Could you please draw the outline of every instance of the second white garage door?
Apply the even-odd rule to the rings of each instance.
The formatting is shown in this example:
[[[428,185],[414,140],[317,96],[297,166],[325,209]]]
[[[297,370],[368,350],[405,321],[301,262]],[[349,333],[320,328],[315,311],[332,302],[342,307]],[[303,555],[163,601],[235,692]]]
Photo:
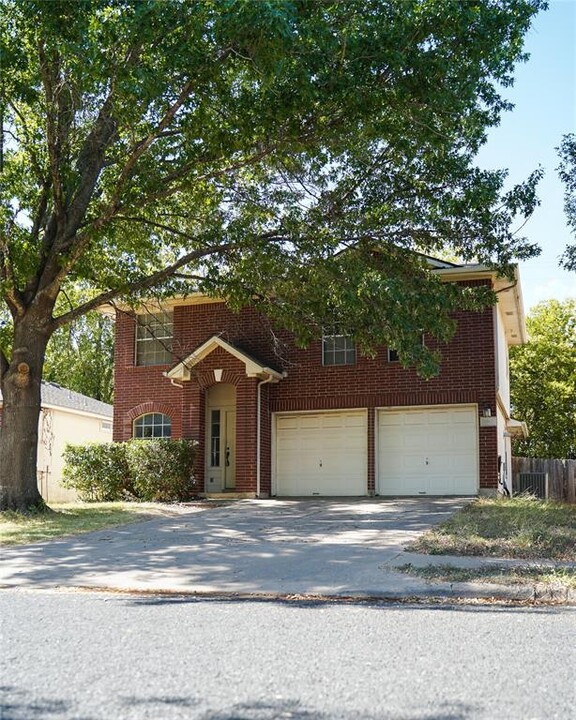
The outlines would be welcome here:
[[[276,494],[287,496],[358,496],[367,494],[367,416],[365,411],[332,412],[276,415],[275,462]]]
[[[378,491],[380,495],[472,495],[478,493],[478,460],[477,415],[476,406],[441,406],[432,408],[380,410],[378,414]]]

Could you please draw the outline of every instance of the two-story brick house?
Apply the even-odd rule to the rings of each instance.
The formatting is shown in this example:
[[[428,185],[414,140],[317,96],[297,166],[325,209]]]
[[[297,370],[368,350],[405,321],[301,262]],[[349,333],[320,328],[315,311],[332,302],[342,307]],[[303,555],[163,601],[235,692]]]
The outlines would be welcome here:
[[[436,270],[446,282],[489,283],[498,292],[498,306],[479,312],[459,312],[458,329],[451,342],[442,346],[443,359],[441,373],[430,381],[419,378],[414,370],[402,368],[393,349],[381,348],[374,359],[361,356],[349,337],[325,335],[305,349],[296,348],[287,332],[271,333],[268,321],[249,307],[235,314],[222,302],[198,294],[170,301],[140,314],[119,312],[116,321],[114,432],[116,441],[136,437],[193,438],[200,444],[196,479],[199,493],[234,491],[252,496],[470,495],[495,492],[503,479],[510,488],[510,435],[523,429],[510,416],[508,377],[508,346],[526,340],[519,280],[509,281],[480,265],[459,266],[436,262]]]

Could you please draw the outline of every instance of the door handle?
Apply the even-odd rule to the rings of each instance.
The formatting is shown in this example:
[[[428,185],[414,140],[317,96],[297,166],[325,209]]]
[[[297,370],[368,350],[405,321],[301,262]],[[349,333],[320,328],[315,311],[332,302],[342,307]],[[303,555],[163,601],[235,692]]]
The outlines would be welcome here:
[[[226,450],[226,457],[225,462],[227,467],[230,466],[230,447],[227,447]]]

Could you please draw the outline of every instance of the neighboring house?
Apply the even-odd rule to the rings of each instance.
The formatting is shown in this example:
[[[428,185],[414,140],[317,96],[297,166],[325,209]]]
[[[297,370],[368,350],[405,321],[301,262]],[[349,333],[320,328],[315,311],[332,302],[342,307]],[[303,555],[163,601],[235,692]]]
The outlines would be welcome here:
[[[414,370],[401,368],[394,350],[382,347],[373,360],[359,355],[350,337],[324,336],[305,349],[295,347],[288,332],[275,331],[274,339],[265,318],[249,307],[235,314],[222,302],[198,294],[165,302],[160,309],[135,314],[119,311],[116,322],[114,436],[117,441],[138,437],[193,438],[200,444],[196,483],[199,493],[235,492],[255,496],[471,495],[496,492],[503,479],[510,489],[511,435],[524,429],[510,417],[508,365],[508,345],[525,342],[525,327],[519,279],[508,281],[481,265],[462,266],[431,260],[436,272],[447,282],[490,285],[498,292],[498,306],[479,312],[457,312],[458,329],[451,343],[441,345],[443,360],[440,375],[430,381],[419,378]],[[425,337],[425,342],[437,348],[435,340]],[[275,351],[281,339],[282,352]]]
[[[90,442],[110,442],[112,438],[113,406],[62,387],[53,382],[43,382],[41,389],[41,412],[39,422],[38,456],[37,469],[39,490],[46,502],[72,502],[77,500],[76,492],[63,488],[60,484],[64,464],[62,454],[67,444],[80,444]],[[0,409],[3,402],[0,394]]]

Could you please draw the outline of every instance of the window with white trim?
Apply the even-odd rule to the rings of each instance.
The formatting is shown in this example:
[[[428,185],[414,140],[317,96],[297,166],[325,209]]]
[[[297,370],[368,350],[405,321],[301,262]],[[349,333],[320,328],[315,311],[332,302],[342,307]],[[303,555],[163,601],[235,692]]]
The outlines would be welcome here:
[[[136,418],[133,423],[133,437],[140,439],[163,438],[171,438],[171,418],[165,414],[159,413],[148,413]]]
[[[350,336],[341,334],[324,334],[322,342],[322,354],[324,366],[344,365],[353,365],[356,361],[356,347],[354,341]]]
[[[160,313],[147,313],[138,315],[136,319],[136,366],[146,366],[168,364],[172,362],[173,312],[162,312]]]

